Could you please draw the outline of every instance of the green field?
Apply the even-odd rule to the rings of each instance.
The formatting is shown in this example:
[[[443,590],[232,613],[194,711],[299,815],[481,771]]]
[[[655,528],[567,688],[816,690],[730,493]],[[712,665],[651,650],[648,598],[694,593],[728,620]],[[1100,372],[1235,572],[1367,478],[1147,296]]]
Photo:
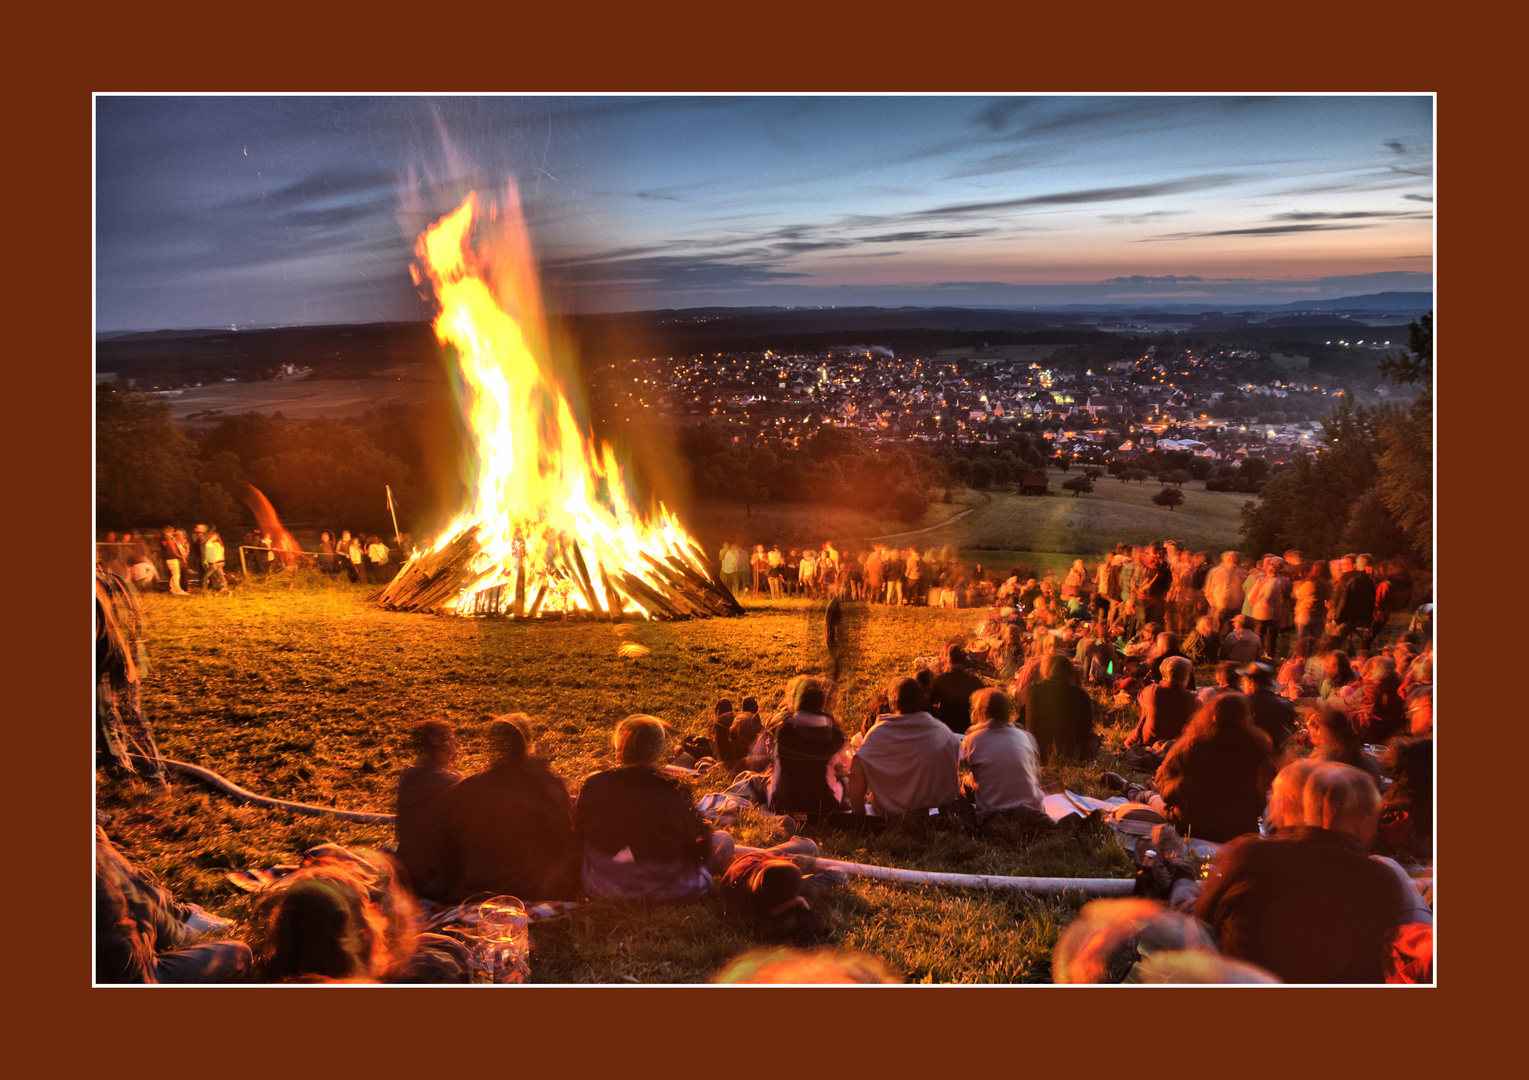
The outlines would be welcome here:
[[[459,726],[466,772],[482,767],[481,734],[489,713],[525,710],[537,722],[537,748],[577,790],[581,777],[610,764],[609,736],[618,719],[637,711],[659,715],[683,734],[703,733],[717,697],[752,694],[771,704],[789,676],[826,667],[821,612],[810,600],[751,604],[745,619],[635,624],[630,637],[652,649],[647,658],[622,659],[610,624],[556,622],[535,626],[387,613],[365,602],[365,588],[311,574],[246,583],[228,595],[145,596],[146,641],[151,659],[143,699],[166,756],[203,765],[260,794],[349,809],[390,812],[396,776],[410,761],[405,732],[414,721],[439,715]],[[1050,949],[1083,900],[903,887],[856,879],[825,902],[832,943],[875,951],[912,982],[1048,981]],[[391,839],[389,829],[241,805],[178,777],[167,795],[136,781],[108,781],[99,773],[97,799],[108,835],[185,898],[237,919],[247,915],[250,899],[226,881],[226,872],[288,862],[321,841],[378,846]],[[599,901],[537,927],[532,978],[544,982],[692,982],[705,980],[751,943],[725,924],[716,904],[660,906]],[[1129,876],[1132,860],[1105,830],[1028,842],[1016,836],[967,837],[916,824],[874,836],[831,830],[808,830],[828,854],[863,862],[952,871],[1070,876]],[[870,606],[847,604],[835,714],[853,727],[876,690],[948,640],[969,633],[976,612]],[[1101,773],[1124,764],[1108,753],[1090,766],[1047,769],[1044,780],[1102,796]],[[785,838],[771,820],[749,815],[734,835],[741,843],[773,843]],[[1118,747],[1127,719],[1107,731],[1107,746]],[[696,791],[720,790],[721,779],[701,779]]]

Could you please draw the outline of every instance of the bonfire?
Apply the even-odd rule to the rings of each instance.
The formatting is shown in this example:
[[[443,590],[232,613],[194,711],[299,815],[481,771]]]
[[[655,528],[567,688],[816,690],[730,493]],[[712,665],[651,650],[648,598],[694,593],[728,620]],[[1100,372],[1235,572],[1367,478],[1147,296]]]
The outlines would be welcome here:
[[[433,325],[439,341],[455,354],[460,379],[457,390],[469,439],[469,505],[373,599],[387,609],[515,618],[685,618],[744,613],[679,519],[660,502],[648,513],[636,507],[613,447],[593,439],[580,424],[553,366],[529,242],[513,188],[503,208],[490,207],[489,222],[482,221],[476,193],[421,234],[411,272],[419,285],[427,276],[439,309]],[[475,243],[475,228],[495,233],[494,244]]]

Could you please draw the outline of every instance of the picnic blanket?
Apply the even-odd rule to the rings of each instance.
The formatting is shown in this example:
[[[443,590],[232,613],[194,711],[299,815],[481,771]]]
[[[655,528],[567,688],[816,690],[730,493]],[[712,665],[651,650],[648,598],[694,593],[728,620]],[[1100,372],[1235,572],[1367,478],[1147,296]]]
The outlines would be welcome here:
[[[1132,849],[1139,838],[1149,835],[1155,825],[1164,823],[1164,819],[1145,804],[1133,803],[1121,796],[1099,799],[1065,791],[1043,797],[1043,809],[1056,822],[1072,815],[1086,816],[1095,810],[1099,811],[1127,849]],[[1186,844],[1197,857],[1209,858],[1215,855],[1224,845],[1191,837],[1186,839]]]

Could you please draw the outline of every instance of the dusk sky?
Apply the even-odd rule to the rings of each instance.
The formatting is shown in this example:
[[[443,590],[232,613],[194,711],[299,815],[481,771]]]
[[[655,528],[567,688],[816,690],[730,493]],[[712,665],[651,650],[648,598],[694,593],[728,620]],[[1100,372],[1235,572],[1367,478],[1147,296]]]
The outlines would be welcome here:
[[[555,310],[614,311],[723,305],[1034,306],[1098,303],[1204,310],[1433,287],[1433,99],[1427,96],[1307,97],[342,97],[100,97],[96,99],[96,275],[98,330],[375,322],[428,316],[408,273],[416,234],[473,188],[490,198],[516,178]]]

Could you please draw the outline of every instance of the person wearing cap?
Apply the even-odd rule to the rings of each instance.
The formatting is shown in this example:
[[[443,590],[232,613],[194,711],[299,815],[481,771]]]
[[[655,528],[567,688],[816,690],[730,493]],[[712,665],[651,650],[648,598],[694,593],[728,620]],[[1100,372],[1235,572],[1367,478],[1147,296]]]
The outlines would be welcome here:
[[[579,898],[579,850],[574,834],[570,800],[566,783],[541,760],[531,757],[532,733],[530,718],[521,713],[492,718],[485,731],[492,763],[487,769],[457,782],[449,792],[441,860],[444,898],[457,902],[480,892],[512,895],[528,903]]]
[[[1248,698],[1254,724],[1269,736],[1276,750],[1280,749],[1295,729],[1296,715],[1294,703],[1279,693],[1276,672],[1271,666],[1260,662],[1252,662],[1240,669],[1242,691]]]
[[[714,874],[724,870],[733,856],[733,839],[725,832],[717,831],[699,814],[690,795],[661,770],[669,758],[667,726],[655,717],[636,713],[618,723],[612,740],[618,766],[586,777],[575,805],[574,823],[583,852],[582,881],[589,896],[664,901],[699,901],[714,893]]]
[[[1245,665],[1255,660],[1262,654],[1262,640],[1259,635],[1248,628],[1250,620],[1247,615],[1239,614],[1232,618],[1233,629],[1223,640],[1220,651],[1221,660]]]

